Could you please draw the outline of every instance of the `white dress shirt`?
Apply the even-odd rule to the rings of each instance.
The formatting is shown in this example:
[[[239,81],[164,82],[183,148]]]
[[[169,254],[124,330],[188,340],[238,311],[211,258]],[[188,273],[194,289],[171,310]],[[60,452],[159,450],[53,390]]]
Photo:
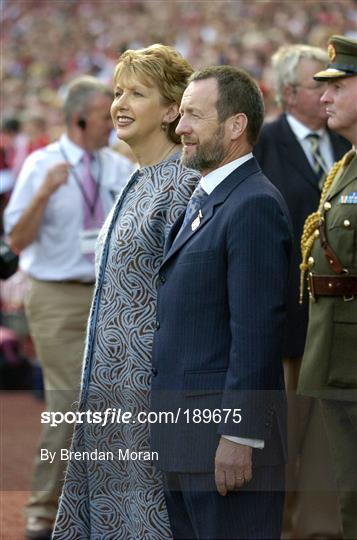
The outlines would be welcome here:
[[[62,135],[59,140],[32,153],[24,163],[4,215],[5,232],[9,234],[31,202],[34,196],[44,181],[49,167],[61,162],[68,161],[72,166],[67,182],[50,196],[43,216],[43,220],[36,239],[20,253],[20,268],[34,279],[53,281],[77,280],[94,281],[94,264],[82,254],[80,244],[80,234],[83,228],[83,195],[78,183],[81,179],[82,167],[81,160],[84,150],[72,142],[67,135]],[[93,173],[100,185],[100,196],[106,216],[109,212],[117,195],[126,183],[134,169],[132,163],[126,158],[108,148],[104,148],[94,153],[95,159]]]
[[[286,114],[286,118],[288,123],[300,144],[311,166],[313,167],[313,159],[311,153],[311,146],[310,141],[305,137],[312,133],[316,133],[320,136],[319,143],[320,151],[326,166],[326,171],[323,171],[327,174],[334,162],[334,158],[332,146],[326,129],[312,130],[303,124],[290,114]]]
[[[211,194],[215,188],[237,168],[253,157],[253,153],[249,153],[209,173],[200,179],[200,184],[206,193]],[[264,448],[265,442],[264,440],[222,435],[222,437],[233,442],[260,449]]]

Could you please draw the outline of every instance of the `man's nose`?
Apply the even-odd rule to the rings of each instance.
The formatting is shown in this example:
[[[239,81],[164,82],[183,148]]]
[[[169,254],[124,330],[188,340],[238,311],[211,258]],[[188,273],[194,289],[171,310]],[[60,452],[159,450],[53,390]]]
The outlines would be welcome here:
[[[330,96],[330,89],[331,88],[327,87],[322,94],[320,98],[320,102],[324,104],[329,102],[331,101]]]
[[[181,116],[181,117],[175,131],[177,135],[181,135],[189,133],[191,130],[191,129],[188,122],[187,121],[184,116]]]

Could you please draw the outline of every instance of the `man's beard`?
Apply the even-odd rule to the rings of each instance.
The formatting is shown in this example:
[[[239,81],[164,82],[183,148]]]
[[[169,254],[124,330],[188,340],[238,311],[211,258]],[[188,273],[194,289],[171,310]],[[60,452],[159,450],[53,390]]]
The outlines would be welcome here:
[[[183,151],[181,158],[181,163],[185,166],[201,172],[207,170],[211,170],[217,168],[223,162],[225,155],[223,140],[224,134],[224,125],[219,125],[211,140],[198,145],[195,153],[191,155],[186,155]]]

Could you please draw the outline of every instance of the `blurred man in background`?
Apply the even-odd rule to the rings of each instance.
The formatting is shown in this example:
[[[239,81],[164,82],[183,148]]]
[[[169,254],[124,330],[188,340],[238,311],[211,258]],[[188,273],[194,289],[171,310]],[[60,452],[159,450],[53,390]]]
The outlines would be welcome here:
[[[64,104],[64,109],[67,132],[56,142],[34,152],[26,159],[5,213],[5,226],[12,248],[20,254],[20,268],[29,275],[30,284],[26,302],[26,311],[32,336],[43,371],[47,407],[49,411],[69,411],[78,396],[86,325],[92,297],[94,280],[94,246],[98,232],[112,206],[114,199],[125,183],[133,169],[130,161],[106,147],[112,126],[110,112],[112,90],[93,77],[81,77],[71,82]],[[57,459],[51,464],[38,454],[33,475],[32,492],[27,508],[27,538],[41,540],[50,538],[57,509],[57,503],[66,462]],[[69,446],[73,425],[64,423],[56,427],[44,426],[39,448],[58,453]]]
[[[313,80],[313,75],[326,64],[327,54],[320,48],[297,44],[281,47],[272,57],[277,99],[284,112],[274,121],[264,125],[255,150],[255,154],[264,172],[283,194],[289,208],[294,228],[294,239],[289,287],[288,312],[283,352],[285,380],[288,393],[289,414],[288,419],[289,459],[287,471],[287,490],[283,529],[284,538],[339,538],[340,528],[332,469],[325,431],[319,406],[316,401],[296,396],[296,389],[306,335],[308,312],[308,302],[299,305],[300,251],[300,239],[305,218],[317,207],[321,192],[321,187],[327,172],[335,160],[340,158],[350,147],[348,141],[330,131],[326,126],[327,117],[325,108],[319,100],[325,89],[324,82]]]

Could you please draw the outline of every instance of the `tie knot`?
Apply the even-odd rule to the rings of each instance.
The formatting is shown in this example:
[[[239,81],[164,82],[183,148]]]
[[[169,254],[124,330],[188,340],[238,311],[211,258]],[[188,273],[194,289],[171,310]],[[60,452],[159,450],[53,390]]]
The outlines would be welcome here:
[[[195,189],[191,196],[191,199],[196,199],[198,200],[207,197],[208,195],[201,186],[202,185],[198,184]]]
[[[305,137],[313,144],[318,144],[320,139],[320,135],[318,133],[314,132],[310,133]]]
[[[89,152],[84,152],[81,159],[84,164],[89,165],[91,164],[94,158],[93,154]]]
[[[318,133],[312,132],[313,133],[309,133],[306,137],[310,144],[310,148],[312,153],[315,154],[318,152],[319,152],[320,144],[320,136]]]

